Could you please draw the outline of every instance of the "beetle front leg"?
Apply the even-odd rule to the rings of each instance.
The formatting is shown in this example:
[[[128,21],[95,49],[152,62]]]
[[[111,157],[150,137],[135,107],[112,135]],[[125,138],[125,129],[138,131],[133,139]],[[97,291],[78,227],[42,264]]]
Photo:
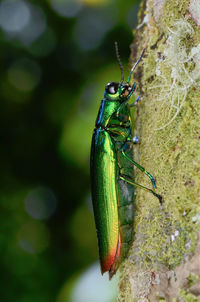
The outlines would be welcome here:
[[[139,144],[139,139],[137,135],[135,135],[132,140],[133,144]]]
[[[138,96],[135,101],[134,103],[130,104],[129,103],[129,107],[133,107],[133,106],[137,105],[138,101],[140,100],[140,96]]]

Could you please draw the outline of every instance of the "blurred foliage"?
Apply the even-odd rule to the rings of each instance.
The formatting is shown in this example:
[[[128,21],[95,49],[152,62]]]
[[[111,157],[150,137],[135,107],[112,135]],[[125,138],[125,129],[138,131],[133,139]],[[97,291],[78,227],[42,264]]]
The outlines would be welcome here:
[[[120,79],[120,71],[116,61],[113,41],[118,40],[122,60],[128,70],[129,45],[132,41],[131,28],[135,26],[138,6],[137,1],[109,0],[2,0],[0,4],[0,97],[1,101],[0,120],[0,131],[1,135],[0,146],[1,173],[0,188],[0,219],[1,301],[40,302],[56,301],[63,284],[85,269],[98,258],[96,236],[90,197],[89,178],[89,158],[91,135],[100,101],[103,96],[104,87],[107,82]],[[72,301],[66,297],[61,301]]]

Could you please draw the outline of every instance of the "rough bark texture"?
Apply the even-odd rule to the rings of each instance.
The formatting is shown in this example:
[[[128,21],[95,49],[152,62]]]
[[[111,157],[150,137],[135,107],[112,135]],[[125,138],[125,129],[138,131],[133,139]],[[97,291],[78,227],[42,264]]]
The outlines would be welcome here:
[[[135,149],[135,159],[157,178],[157,192],[161,194],[164,200],[163,205],[159,205],[158,201],[152,194],[140,189],[136,189],[134,231],[134,239],[128,258],[121,266],[119,301],[181,301],[200,301],[200,242],[199,238],[200,222],[200,0],[146,0],[141,3],[139,14],[139,25],[135,33],[135,40],[132,46],[131,62],[135,61],[146,43],[147,49],[143,60],[134,76],[137,83],[138,92],[142,97],[136,110],[136,133],[139,137],[140,143]],[[151,187],[149,181],[145,175],[135,170],[136,182]]]

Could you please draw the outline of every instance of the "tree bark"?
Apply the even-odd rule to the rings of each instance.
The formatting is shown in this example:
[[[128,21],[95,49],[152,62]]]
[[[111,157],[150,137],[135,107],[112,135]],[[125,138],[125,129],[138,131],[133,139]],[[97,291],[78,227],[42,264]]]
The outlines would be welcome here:
[[[135,149],[135,160],[156,178],[157,182],[156,192],[163,196],[162,206],[153,195],[141,189],[136,189],[135,206],[134,233],[133,243],[128,257],[121,266],[119,301],[158,301],[162,300],[171,301],[200,301],[200,183],[200,0],[144,0],[141,4],[139,12],[139,24],[135,32],[135,40],[131,48],[131,63],[135,62],[139,56],[144,46],[146,46],[145,56],[133,76],[138,88],[137,92],[142,97],[137,106],[135,115],[136,123],[135,134],[139,136],[140,144]],[[135,169],[135,178],[137,182],[146,186],[151,186],[147,177],[139,171]]]

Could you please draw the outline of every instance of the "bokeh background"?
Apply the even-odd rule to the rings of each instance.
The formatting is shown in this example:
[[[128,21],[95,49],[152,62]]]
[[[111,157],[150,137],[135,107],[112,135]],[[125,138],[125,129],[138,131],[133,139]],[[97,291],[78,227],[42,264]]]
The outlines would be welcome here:
[[[0,279],[0,301],[11,302],[66,302],[115,301],[117,277],[113,282],[108,282],[108,276],[102,277],[99,269],[97,243],[90,196],[89,159],[91,137],[98,108],[103,95],[105,85],[112,80],[120,81],[120,72],[115,55],[114,41],[118,41],[121,56],[127,76],[130,67],[128,63],[130,52],[129,46],[133,40],[132,29],[136,26],[139,3],[133,0],[13,0],[2,0],[0,4],[0,153],[0,263],[1,270]]]

